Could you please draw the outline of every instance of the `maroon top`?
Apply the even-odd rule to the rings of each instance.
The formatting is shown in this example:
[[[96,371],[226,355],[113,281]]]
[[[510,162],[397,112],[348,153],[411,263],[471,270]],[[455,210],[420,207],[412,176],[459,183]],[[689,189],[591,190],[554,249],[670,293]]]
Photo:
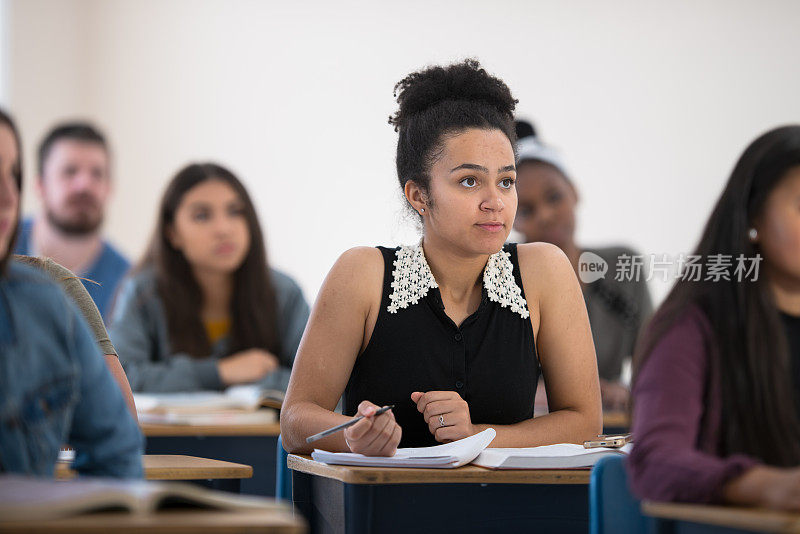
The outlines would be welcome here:
[[[717,348],[708,318],[698,307],[691,307],[655,346],[640,371],[633,389],[634,405],[633,424],[634,446],[628,462],[631,487],[638,498],[662,501],[679,501],[703,503],[721,502],[723,485],[749,468],[759,463],[758,459],[744,455],[735,455],[723,458],[719,454],[721,415],[721,396],[718,371],[712,366],[711,352]]]

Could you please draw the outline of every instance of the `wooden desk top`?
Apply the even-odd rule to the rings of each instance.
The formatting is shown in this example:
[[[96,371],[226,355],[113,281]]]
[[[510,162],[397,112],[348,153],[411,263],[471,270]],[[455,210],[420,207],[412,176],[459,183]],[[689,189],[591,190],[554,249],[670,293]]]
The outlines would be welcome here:
[[[211,459],[179,455],[143,455],[143,461],[146,480],[178,480],[235,479],[252,478],[253,468],[247,465]],[[75,477],[75,473],[66,463],[60,462],[56,465],[55,478],[63,480]]]
[[[207,436],[273,436],[277,437],[280,433],[280,423],[260,424],[228,425],[198,426],[162,424],[155,424],[149,423],[141,425],[141,429],[145,436],[150,437]]]
[[[168,510],[147,515],[134,514],[127,512],[109,512],[88,514],[75,517],[44,521],[18,522],[4,522],[0,519],[0,533],[57,533],[61,534],[104,533],[112,531],[116,534],[136,533],[143,532],[148,534],[219,533],[249,533],[254,532],[265,533],[297,534],[306,532],[307,528],[304,521],[288,512],[270,510],[265,511]]]
[[[312,460],[310,456],[289,454],[287,461],[289,468],[301,472],[333,479],[350,484],[403,484],[426,483],[484,483],[507,484],[588,484],[590,479],[590,469],[563,470],[544,469],[540,470],[493,470],[469,464],[458,468],[448,469],[395,468],[330,465]]]
[[[660,503],[646,501],[642,502],[642,510],[645,515],[657,518],[691,522],[763,532],[778,533],[800,533],[800,514],[753,508],[670,503]]]

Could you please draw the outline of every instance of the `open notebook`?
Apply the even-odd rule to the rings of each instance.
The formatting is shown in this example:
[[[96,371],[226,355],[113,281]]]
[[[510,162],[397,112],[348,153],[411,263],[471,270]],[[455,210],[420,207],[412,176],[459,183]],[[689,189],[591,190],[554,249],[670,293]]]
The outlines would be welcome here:
[[[600,458],[610,455],[628,454],[633,444],[629,443],[620,449],[608,448],[594,448],[586,449],[582,445],[572,444],[559,444],[527,448],[488,448],[482,451],[472,462],[473,464],[493,469],[563,469],[586,468],[593,466]]]
[[[366,456],[354,453],[334,453],[315,449],[311,455],[314,460],[331,464],[366,466],[420,467],[429,468],[452,468],[467,464],[477,457],[479,453],[489,445],[496,435],[495,430],[490,428],[472,436],[446,444],[431,447],[411,448],[399,448],[393,457]]]
[[[629,444],[621,449],[601,448],[585,449],[582,445],[562,444],[528,448],[487,448],[497,434],[491,428],[472,436],[446,444],[430,447],[398,449],[393,457],[373,457],[352,453],[333,453],[316,449],[311,455],[314,460],[330,464],[365,466],[439,468],[449,468],[458,467],[469,463],[493,469],[566,469],[590,467],[603,456],[626,454],[633,445]]]
[[[137,514],[145,514],[174,507],[187,507],[229,510],[273,510],[290,511],[289,507],[273,500],[260,497],[242,496],[224,492],[208,490],[188,483],[139,481],[127,481],[104,479],[84,479],[69,481],[59,481],[15,475],[0,475],[0,519],[7,521],[47,520],[104,510],[122,510]]]

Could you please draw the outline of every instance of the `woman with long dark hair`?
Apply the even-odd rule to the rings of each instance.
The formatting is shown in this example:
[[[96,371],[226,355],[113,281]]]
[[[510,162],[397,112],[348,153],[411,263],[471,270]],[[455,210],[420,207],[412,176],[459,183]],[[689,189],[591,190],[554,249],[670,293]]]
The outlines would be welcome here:
[[[10,116],[0,110],[0,415],[0,471],[52,477],[60,447],[68,442],[76,451],[73,468],[83,475],[139,478],[143,475],[141,459],[143,440],[138,427],[105,363],[89,328],[75,305],[45,273],[13,258],[11,254],[18,229],[20,200],[22,185],[21,150],[18,132]]]
[[[308,317],[308,306],[298,285],[287,275],[268,267],[263,237],[254,206],[245,188],[235,175],[220,165],[206,163],[187,165],[171,180],[160,204],[156,226],[147,254],[120,291],[113,315],[111,335],[134,391],[176,391],[213,390],[236,384],[259,382],[270,389],[285,389],[293,360]]]
[[[702,265],[705,269],[686,270],[651,322],[636,359],[636,376],[633,389],[635,446],[630,461],[633,488],[639,496],[651,499],[699,502],[728,502],[800,510],[800,447],[798,404],[800,400],[800,125],[771,130],[754,141],[742,154],[707,224],[690,264]]]
[[[399,109],[390,121],[398,132],[397,175],[405,198],[424,228],[421,242],[413,246],[358,248],[345,252],[332,268],[320,292],[294,368],[280,418],[284,444],[290,451],[310,451],[304,438],[359,414],[366,417],[343,432],[321,439],[315,446],[332,451],[349,451],[371,455],[392,455],[398,446],[423,446],[465,438],[490,427],[496,431],[493,447],[515,447],[582,441],[596,436],[601,427],[599,384],[590,329],[579,286],[568,260],[557,247],[547,244],[505,245],[517,207],[513,112],[516,102],[505,82],[488,74],[475,60],[412,72],[396,86]],[[548,385],[549,415],[532,418],[540,364]],[[395,405],[391,411],[375,415],[378,406]],[[332,411],[342,396],[344,414]]]

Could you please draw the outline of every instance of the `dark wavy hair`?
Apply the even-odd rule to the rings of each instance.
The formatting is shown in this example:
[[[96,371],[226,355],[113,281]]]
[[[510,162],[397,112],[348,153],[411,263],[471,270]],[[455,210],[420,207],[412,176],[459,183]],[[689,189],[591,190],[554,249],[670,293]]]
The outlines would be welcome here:
[[[22,156],[22,147],[19,132],[14,120],[6,111],[0,109],[0,125],[4,125],[10,129],[17,145],[18,155],[18,159],[17,164],[13,171],[18,191],[18,200],[19,206],[17,214],[17,220],[13,222],[14,228],[13,232],[9,241],[8,248],[0,261],[0,276],[6,272],[7,265],[11,258],[15,246],[18,233],[19,221],[22,203],[21,200],[23,181]]]
[[[174,223],[176,211],[186,193],[197,185],[210,180],[219,180],[229,185],[239,196],[244,206],[244,213],[250,235],[250,248],[243,262],[233,274],[233,293],[231,301],[231,325],[229,354],[252,348],[263,348],[280,358],[280,335],[277,328],[277,302],[274,288],[270,278],[263,235],[254,206],[244,186],[230,170],[213,163],[194,163],[180,170],[169,183],[161,201],[155,230],[148,251],[137,270],[150,267],[155,269],[158,293],[164,304],[172,350],[187,353],[196,357],[207,357],[212,349],[199,313],[202,308],[202,291],[184,254],[173,246],[167,236],[167,230]]]
[[[725,456],[737,453],[750,454],[775,467],[800,465],[800,423],[794,401],[788,343],[769,285],[764,276],[738,281],[732,276],[730,281],[678,281],[650,323],[635,356],[636,375],[659,342],[686,311],[693,306],[702,310],[710,322],[714,338],[710,366],[719,375],[722,398],[721,454]],[[713,255],[754,257],[761,249],[748,238],[748,231],[763,211],[767,197],[791,168],[800,165],[800,126],[785,126],[765,133],[750,144],[739,159],[708,221],[694,254],[706,258]]]
[[[516,136],[513,115],[517,101],[503,81],[487,73],[475,59],[468,59],[462,62],[446,66],[434,66],[410,74],[395,85],[394,92],[399,108],[388,120],[399,134],[396,159],[398,179],[402,189],[409,180],[414,181],[430,198],[430,168],[440,155],[446,138],[460,133],[469,128],[496,129],[504,133],[515,148]]]
[[[90,123],[78,121],[79,122],[66,122],[55,126],[48,132],[41,142],[38,149],[37,156],[38,171],[41,178],[43,173],[45,164],[53,147],[58,141],[65,140],[70,140],[99,145],[106,153],[110,158],[110,149],[107,140],[100,130]]]

